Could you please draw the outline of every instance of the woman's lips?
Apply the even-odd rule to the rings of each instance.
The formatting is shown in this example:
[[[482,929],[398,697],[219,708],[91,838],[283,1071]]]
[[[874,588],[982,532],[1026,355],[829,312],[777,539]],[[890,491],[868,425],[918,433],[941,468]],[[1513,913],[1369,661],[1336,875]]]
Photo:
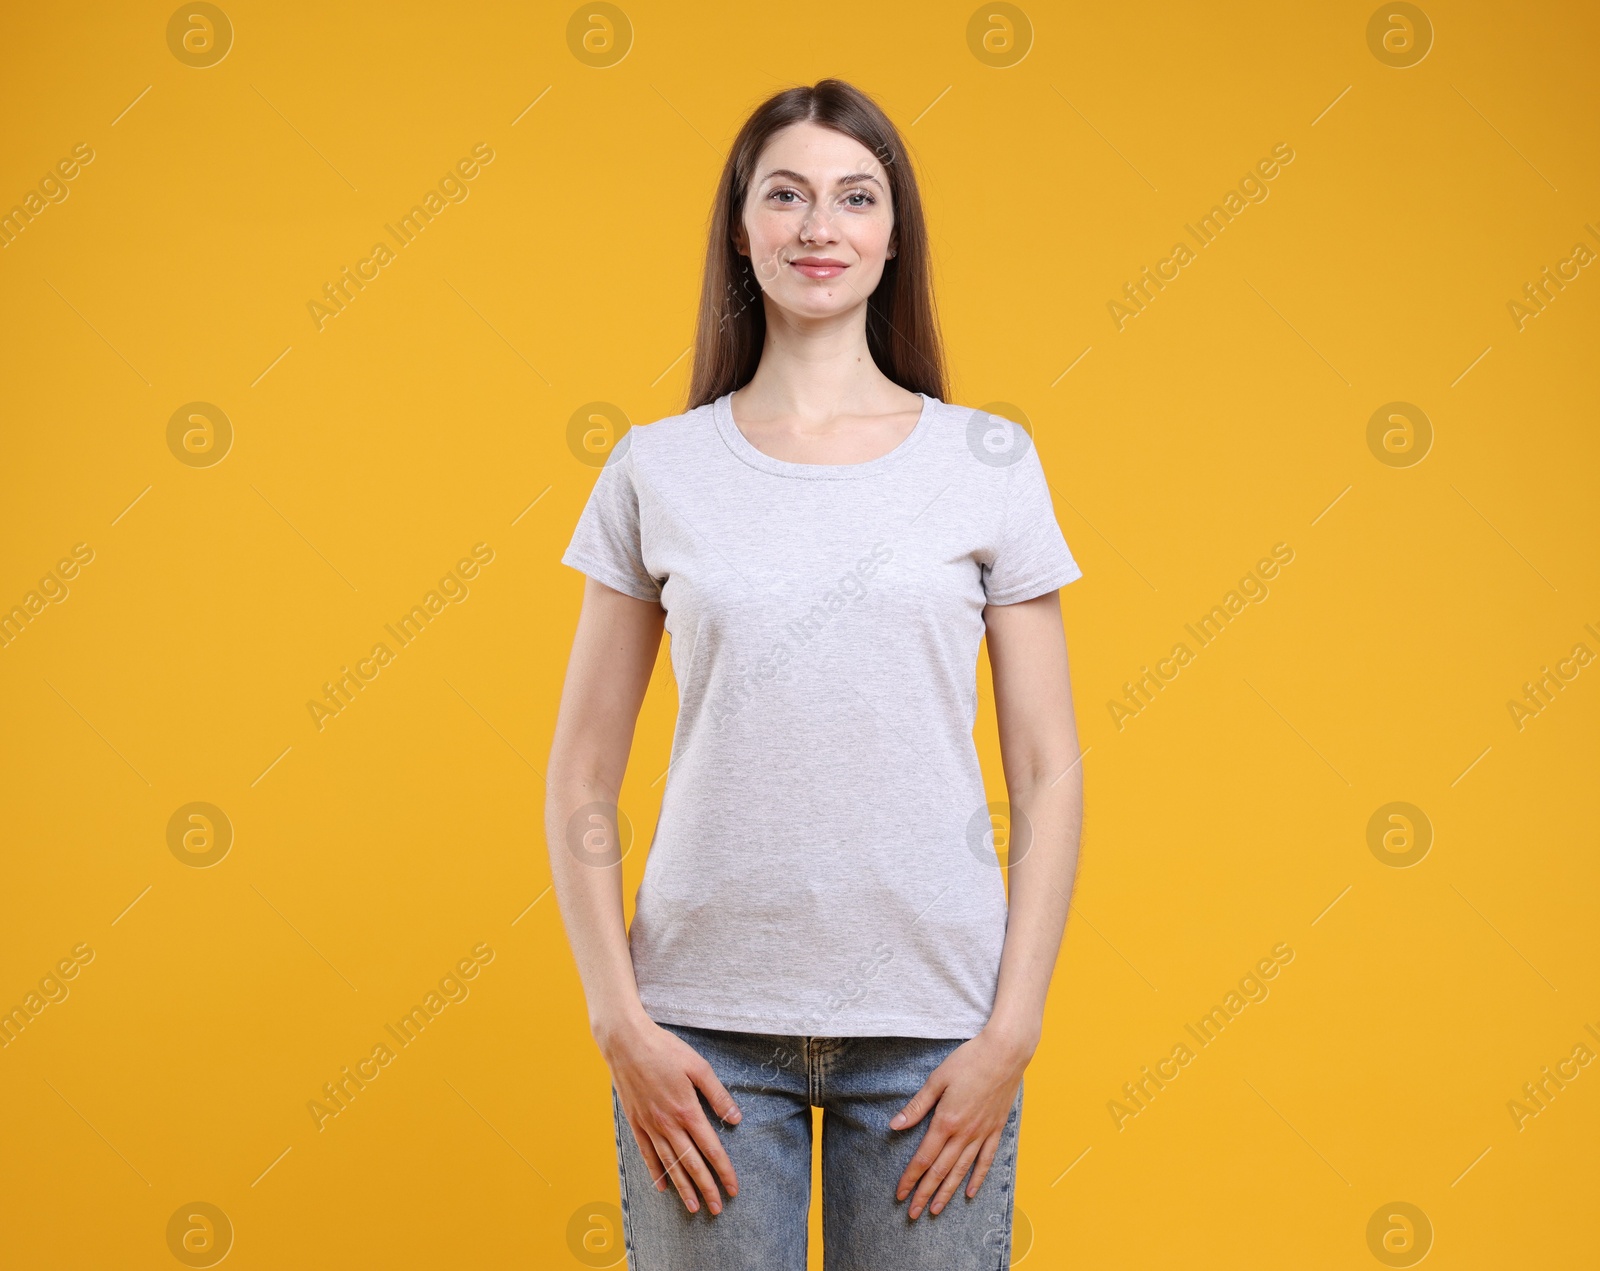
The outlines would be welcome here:
[[[838,276],[844,272],[846,266],[840,263],[808,263],[800,261],[791,261],[789,265],[806,276],[816,278],[828,278]]]

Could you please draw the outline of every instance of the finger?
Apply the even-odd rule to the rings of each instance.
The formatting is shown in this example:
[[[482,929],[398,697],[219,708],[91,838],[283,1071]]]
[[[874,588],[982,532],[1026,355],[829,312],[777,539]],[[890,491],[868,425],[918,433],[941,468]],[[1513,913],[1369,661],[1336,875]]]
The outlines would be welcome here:
[[[911,1199],[908,1215],[914,1219],[922,1213],[929,1199],[951,1170],[963,1146],[960,1140],[953,1136],[946,1139],[944,1148],[923,1175]]]
[[[967,1190],[968,1198],[976,1196],[984,1180],[997,1153],[1001,1138],[1001,1131],[995,1131],[985,1141]]]
[[[656,1161],[661,1162],[661,1173],[653,1176],[659,1191],[666,1191],[667,1183],[672,1183],[688,1209],[693,1212],[694,1189],[682,1167],[678,1162],[677,1156],[664,1139],[660,1140],[651,1135],[651,1142],[656,1150]]]
[[[973,1140],[962,1150],[955,1163],[934,1194],[929,1208],[931,1213],[936,1215],[945,1207],[963,1180],[982,1146],[981,1141]]]
[[[681,1166],[686,1170],[705,1199],[706,1204],[713,1214],[720,1213],[722,1208],[722,1197],[710,1170],[692,1138],[682,1125],[672,1125],[667,1128],[668,1136],[677,1149]]]
[[[685,1127],[702,1155],[721,1180],[730,1197],[738,1193],[738,1180],[731,1160],[715,1128],[697,1108],[697,1114]]]
[[[742,1119],[742,1114],[732,1096],[718,1078],[709,1063],[703,1062],[700,1066],[689,1068],[688,1074],[693,1082],[704,1094],[713,1111],[720,1119],[729,1124],[736,1124]]]
[[[912,1098],[890,1121],[890,1129],[897,1130],[907,1128],[919,1122],[937,1102],[939,1096],[946,1086],[937,1069]]]
[[[949,1134],[941,1123],[936,1122],[929,1125],[920,1144],[910,1160],[897,1185],[896,1198],[900,1201],[906,1199],[928,1168],[936,1161],[949,1139]]]
[[[697,1212],[699,1203],[695,1188],[679,1158],[679,1154],[665,1137],[656,1138],[656,1148],[664,1166],[664,1176],[671,1179],[688,1211],[692,1213]]]
[[[642,1157],[658,1192],[666,1189],[667,1183],[667,1171],[653,1142],[648,1134],[642,1134],[634,1128],[634,1136]]]

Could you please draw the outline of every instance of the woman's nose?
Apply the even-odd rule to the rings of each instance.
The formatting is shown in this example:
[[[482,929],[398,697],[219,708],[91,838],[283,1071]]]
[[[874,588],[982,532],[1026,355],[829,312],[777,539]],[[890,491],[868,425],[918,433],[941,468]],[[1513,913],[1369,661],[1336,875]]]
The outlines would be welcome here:
[[[830,216],[820,208],[816,208],[806,214],[801,229],[803,239],[812,242],[826,242],[833,241],[833,235]]]

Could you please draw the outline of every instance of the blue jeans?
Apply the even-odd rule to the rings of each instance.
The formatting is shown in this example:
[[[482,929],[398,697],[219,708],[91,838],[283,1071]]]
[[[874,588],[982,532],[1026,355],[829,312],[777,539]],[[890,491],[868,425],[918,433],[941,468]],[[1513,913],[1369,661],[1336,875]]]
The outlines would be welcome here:
[[[659,1192],[613,1088],[613,1106],[628,1271],[802,1271],[806,1269],[814,1106],[822,1108],[822,1219],[826,1271],[1005,1271],[1009,1268],[1015,1169],[1022,1098],[1020,1087],[1003,1130],[999,1149],[975,1199],[966,1198],[966,1178],[939,1214],[907,1219],[910,1200],[896,1201],[897,1184],[927,1130],[932,1114],[908,1129],[892,1131],[887,1124],[962,1040],[885,1037],[832,1038],[767,1035],[662,1024],[705,1058],[743,1113],[738,1125],[722,1125],[702,1094],[701,1107],[725,1146],[738,1177],[739,1190],[716,1216],[703,1204],[691,1215],[673,1184]]]

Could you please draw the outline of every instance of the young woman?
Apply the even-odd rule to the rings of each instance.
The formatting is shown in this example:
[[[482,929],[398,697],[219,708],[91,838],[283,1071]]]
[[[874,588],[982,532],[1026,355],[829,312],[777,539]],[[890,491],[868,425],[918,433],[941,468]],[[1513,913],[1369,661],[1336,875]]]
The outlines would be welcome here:
[[[1009,421],[946,402],[923,209],[899,133],[868,96],[836,79],[776,94],[743,125],[726,163],[713,209],[688,411],[627,432],[607,459],[563,560],[588,576],[551,751],[546,819],[554,884],[586,995],[591,1029],[611,1072],[626,1251],[633,1271],[804,1271],[814,1106],[822,1109],[823,1232],[828,1271],[1008,1267],[1023,1072],[1035,1048],[1075,878],[1081,813],[1080,760],[1057,589],[1081,575],[1056,523],[1042,466],[1026,432]],[[665,626],[680,705],[659,818],[629,931],[623,921],[617,793]],[[987,635],[1009,807],[987,802],[974,742],[977,652]],[[1009,900],[996,844],[1008,824]]]

